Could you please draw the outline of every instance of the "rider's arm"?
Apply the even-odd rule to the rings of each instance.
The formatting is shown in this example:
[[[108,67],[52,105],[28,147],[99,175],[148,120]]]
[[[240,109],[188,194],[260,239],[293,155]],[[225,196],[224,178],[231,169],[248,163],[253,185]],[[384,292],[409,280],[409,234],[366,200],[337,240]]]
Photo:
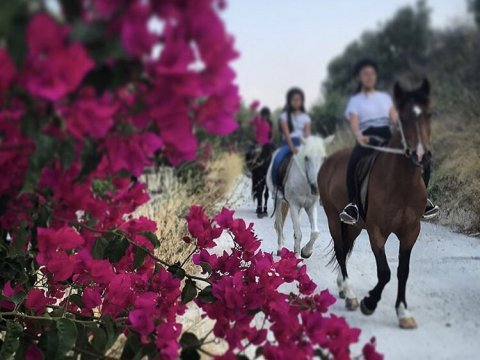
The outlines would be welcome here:
[[[307,137],[311,135],[311,123],[309,122],[310,123],[306,123],[304,129],[304,136]]]
[[[395,106],[392,106],[389,111],[389,117],[391,121],[394,125],[398,123],[398,119],[399,119],[398,113]]]
[[[350,119],[349,117],[350,125],[350,126],[356,138],[359,143],[364,144],[368,143],[369,138],[361,133],[359,125],[359,119],[358,115],[354,113],[350,113]]]
[[[285,121],[281,121],[281,126],[282,132],[288,145],[290,149],[293,153],[296,153],[296,148],[292,141],[290,136],[290,132],[288,128],[288,123]]]

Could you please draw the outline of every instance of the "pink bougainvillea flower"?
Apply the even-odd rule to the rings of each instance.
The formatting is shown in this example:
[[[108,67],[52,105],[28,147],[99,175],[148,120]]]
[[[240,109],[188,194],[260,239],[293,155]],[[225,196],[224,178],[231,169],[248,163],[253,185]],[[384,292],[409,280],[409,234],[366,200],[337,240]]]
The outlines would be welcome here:
[[[383,360],[384,356],[376,351],[376,341],[375,337],[372,337],[370,341],[371,342],[366,343],[362,349],[362,353],[365,359],[366,360]]]
[[[19,284],[13,288],[12,289],[11,280],[8,280],[5,284],[2,293],[3,296],[8,297],[6,298],[12,297],[24,290],[24,288],[23,284]],[[15,307],[15,303],[12,302],[7,300],[1,300],[0,303],[0,308],[3,308],[9,311],[12,311]]]
[[[107,140],[104,145],[106,153],[101,162],[99,168],[114,174],[122,170],[126,170],[138,178],[142,173],[145,167],[151,165],[153,154],[163,146],[162,139],[154,133],[148,132],[140,134],[133,134],[128,137],[120,136],[113,137]]]
[[[169,359],[177,359],[180,348],[180,345],[178,341],[182,328],[181,324],[162,324],[156,327],[156,333],[160,335],[156,338],[156,346],[160,353],[162,358]]]
[[[88,287],[83,291],[82,298],[82,300],[84,304],[87,309],[91,310],[101,305],[102,302],[101,291],[100,287],[94,287],[96,288]]]
[[[219,226],[220,226],[225,229],[231,228],[233,224],[233,216],[235,212],[236,211],[226,209],[224,206],[221,211],[218,215],[215,216],[215,220]]]
[[[118,106],[114,104],[111,97],[105,94],[101,97],[97,97],[93,88],[87,88],[82,90],[80,95],[73,104],[59,106],[58,111],[66,120],[67,129],[69,133],[78,138],[81,138],[86,135],[95,138],[104,138],[114,123],[114,116],[117,110]]]
[[[44,314],[47,305],[55,303],[55,300],[49,298],[45,296],[45,291],[40,289],[32,288],[28,293],[26,298],[25,305],[26,307],[35,311],[36,315]]]
[[[222,233],[223,229],[219,227],[212,226],[211,222],[206,215],[202,207],[197,205],[193,205],[190,210],[186,218],[188,225],[188,229],[191,234],[197,239],[197,246],[200,248],[210,248],[215,246],[215,242],[213,240],[217,239]]]
[[[74,263],[69,255],[64,252],[56,252],[51,256],[46,265],[46,268],[49,273],[52,274],[52,280],[55,282],[64,281],[71,277],[73,272],[74,267]]]
[[[150,55],[151,49],[156,41],[156,36],[149,31],[148,26],[148,22],[151,16],[151,10],[148,3],[137,1],[129,6],[128,14],[125,18],[122,24],[121,35],[122,45],[130,55],[135,56]]]
[[[42,13],[35,16],[32,20],[27,30],[27,39],[29,51],[27,57],[24,70],[24,84],[28,91],[34,96],[53,101],[57,101],[69,93],[76,89],[88,71],[92,69],[94,65],[83,46],[78,43],[70,44],[65,43],[66,28],[55,23],[54,19]],[[48,30],[45,33],[44,28]]]
[[[12,83],[16,76],[16,69],[10,57],[6,48],[0,48],[0,69],[2,69],[0,73],[0,102]]]

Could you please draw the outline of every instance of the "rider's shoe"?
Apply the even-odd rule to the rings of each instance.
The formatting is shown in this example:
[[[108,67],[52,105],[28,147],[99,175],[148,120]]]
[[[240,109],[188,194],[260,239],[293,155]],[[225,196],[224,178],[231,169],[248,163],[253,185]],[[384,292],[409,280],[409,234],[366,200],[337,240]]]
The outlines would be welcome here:
[[[430,199],[427,199],[427,202],[424,213],[422,217],[424,219],[431,219],[435,217],[439,214],[439,207],[433,203]]]
[[[340,214],[340,220],[345,223],[351,225],[353,225],[357,223],[359,218],[359,213],[357,205],[353,203],[349,203]]]

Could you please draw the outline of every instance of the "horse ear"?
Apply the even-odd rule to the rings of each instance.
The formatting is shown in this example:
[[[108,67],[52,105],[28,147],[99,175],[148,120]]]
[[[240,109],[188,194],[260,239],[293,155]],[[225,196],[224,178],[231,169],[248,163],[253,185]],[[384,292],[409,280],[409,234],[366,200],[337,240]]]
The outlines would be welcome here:
[[[404,91],[398,81],[396,81],[394,87],[394,97],[397,101],[403,97],[404,93]]]
[[[324,139],[325,144],[327,145],[333,142],[333,141],[335,137],[335,135],[333,134],[325,138]]]
[[[426,78],[425,77],[420,88],[420,90],[423,94],[428,95],[430,94],[430,83],[428,79]]]

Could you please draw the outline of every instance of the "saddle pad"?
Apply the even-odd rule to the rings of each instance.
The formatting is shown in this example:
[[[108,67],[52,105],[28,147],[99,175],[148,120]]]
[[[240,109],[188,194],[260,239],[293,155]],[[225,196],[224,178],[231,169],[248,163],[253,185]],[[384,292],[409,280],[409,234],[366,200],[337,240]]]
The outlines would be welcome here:
[[[363,158],[358,162],[355,173],[355,188],[356,198],[355,200],[358,205],[360,217],[365,221],[368,208],[368,191],[369,177],[375,161],[378,155],[378,152],[375,152],[370,155],[368,155]]]

